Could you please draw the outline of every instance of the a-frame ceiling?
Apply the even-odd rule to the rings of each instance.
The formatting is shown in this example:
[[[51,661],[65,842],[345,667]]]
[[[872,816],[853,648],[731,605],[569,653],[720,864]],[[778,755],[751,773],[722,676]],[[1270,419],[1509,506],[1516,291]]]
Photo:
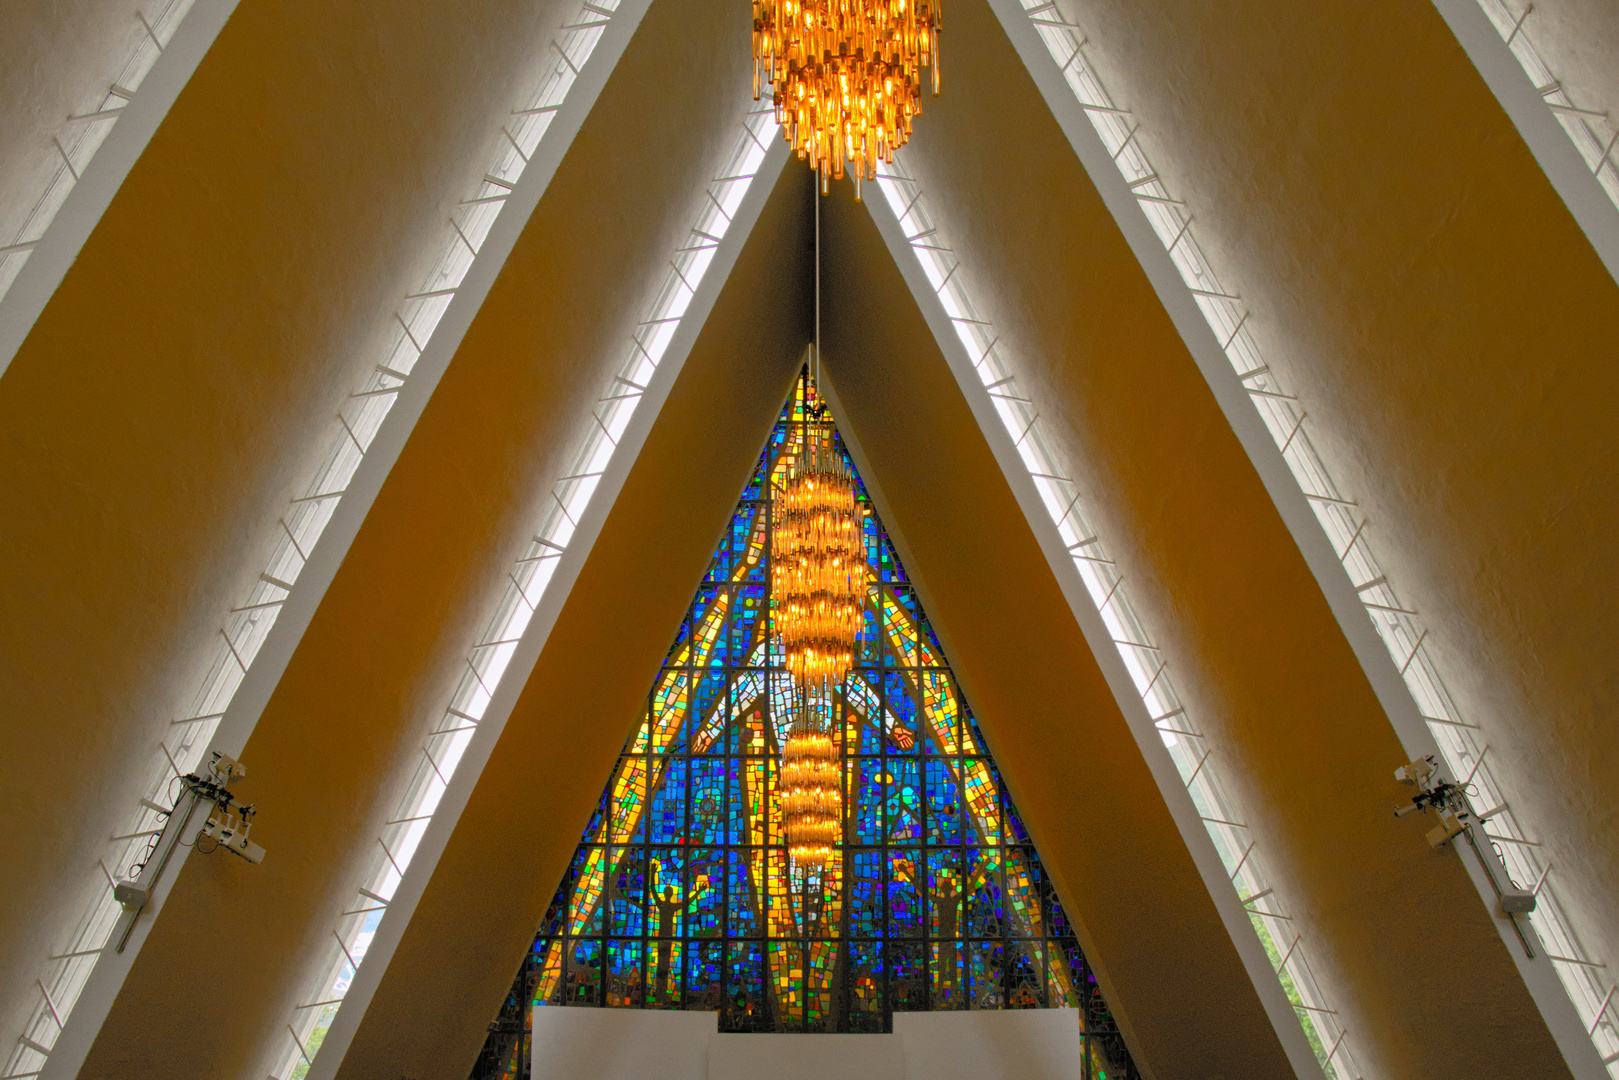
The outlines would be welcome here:
[[[221,611],[237,597],[322,425],[384,333],[370,316],[421,275],[410,253],[512,98],[523,58],[560,25],[563,5],[494,4],[469,21],[457,5],[419,0],[385,19],[243,1],[0,383],[10,565],[29,568],[0,597],[19,709],[43,721],[3,762],[15,806],[16,873],[0,887],[0,920],[34,928],[0,956],[5,1000],[21,999],[50,916],[117,815],[101,807],[73,818],[31,779],[43,763],[126,794],[140,784],[119,766],[149,744]],[[1007,340],[1151,625],[1280,873],[1277,889],[1313,940],[1368,1075],[1563,1076],[1569,1071],[1504,942],[1454,858],[1428,857],[1416,830],[1385,823],[1402,744],[1298,547],[1173,321],[986,3],[963,0],[949,12],[947,95],[930,104],[906,159],[950,233],[976,297]],[[749,107],[747,26],[723,0],[655,0],[524,229],[255,720],[243,750],[270,860],[258,868],[191,858],[111,1001],[79,1075],[264,1075],[281,1048],[285,1020],[510,565],[567,460]],[[1064,596],[1008,473],[894,260],[909,254],[842,190],[827,200],[822,276],[828,377],[848,434],[1114,1004],[1138,1062],[1153,1077],[1302,1075],[1290,1016],[1279,1022],[1194,856],[1198,844],[1149,770],[1096,650]],[[761,174],[769,197],[616,497],[499,738],[413,884],[316,1072],[355,1078],[465,1075],[809,338],[811,199],[801,165]],[[1533,212],[1557,242],[1540,257],[1574,274],[1585,332],[1555,339],[1573,352],[1619,325],[1613,287],[1557,201],[1488,98],[1427,8],[1411,17],[1413,48],[1444,54],[1426,74],[1481,130],[1493,198]],[[1349,279],[1383,321],[1319,329],[1318,351],[1409,333],[1412,308],[1363,256]],[[1112,40],[1182,47],[1164,11],[1105,9]],[[1375,428],[1381,394],[1373,364],[1321,393]],[[1573,302],[1521,272],[1466,294],[1476,304],[1508,287],[1567,313]],[[231,1009],[194,989],[195,972],[230,956]],[[1324,272],[1275,308],[1302,322],[1331,281]],[[1499,215],[1445,220],[1455,252],[1489,233]],[[1452,994],[1436,994],[1411,959],[1439,954]],[[1263,116],[1229,121],[1234,146],[1264,135]],[[1459,499],[1490,491],[1491,476],[1459,469]],[[1298,166],[1307,177],[1343,174],[1329,155]],[[1605,517],[1581,505],[1581,536],[1600,535]],[[1593,433],[1578,448],[1599,458],[1612,443]],[[1581,643],[1549,659],[1580,671]],[[1591,572],[1585,589],[1599,599],[1611,578]],[[1398,159],[1368,136],[1363,158]],[[1233,43],[1222,63],[1260,62]]]
[[[824,276],[826,375],[843,430],[978,717],[982,729],[1142,1068],[1160,1076],[1196,1075],[1198,1070],[1259,1077],[1290,1075],[1287,1058],[1100,668],[989,446],[869,215],[843,191],[826,200]]]
[[[1088,522],[1103,537],[1130,537],[1113,557],[1141,598],[1138,608],[1192,715],[1205,717],[1263,850],[1278,851],[1290,874],[1277,886],[1293,916],[1317,923],[1335,946],[1319,963],[1344,993],[1345,1022],[1425,1073],[1484,1073],[1500,1060],[1513,1060],[1520,1075],[1562,1075],[1563,1066],[1459,862],[1412,859],[1409,829],[1346,827],[1338,812],[1290,812],[1316,803],[1321,792],[1369,817],[1391,801],[1387,763],[1402,757],[1399,741],[1333,614],[1212,391],[1119,229],[985,3],[954,8],[952,25],[981,44],[953,65],[954,96],[937,102],[906,160],[950,234],[981,316],[993,323],[1017,365],[1023,391],[1042,403],[1046,430],[1084,494]],[[1429,1030],[1444,1026],[1454,1007],[1401,976],[1405,957],[1430,948],[1449,957],[1449,974],[1462,984],[1513,988],[1491,992],[1501,1016],[1522,1015],[1462,1044],[1436,1043]],[[1018,119],[987,124],[989,115]]]

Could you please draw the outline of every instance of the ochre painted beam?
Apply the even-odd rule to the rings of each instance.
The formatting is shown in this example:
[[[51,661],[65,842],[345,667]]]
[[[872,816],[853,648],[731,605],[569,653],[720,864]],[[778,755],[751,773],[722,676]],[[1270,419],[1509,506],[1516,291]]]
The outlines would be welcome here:
[[[263,1077],[289,1043],[285,1025],[331,945],[333,928],[376,854],[382,824],[392,814],[474,646],[592,420],[591,411],[630,351],[633,331],[665,280],[670,255],[688,239],[708,185],[735,144],[747,109],[745,28],[726,33],[729,8],[704,0],[656,4],[633,38],[512,251],[391,472],[242,753],[251,770],[237,793],[260,808],[253,835],[270,853],[258,868],[217,857],[188,860],[88,1057],[80,1077],[194,1077],[200,1060],[219,1075]],[[232,957],[228,1009],[196,982],[224,956]]]
[[[1226,284],[1242,295],[1263,354],[1309,413],[1312,435],[1346,495],[1365,511],[1371,543],[1404,604],[1423,615],[1430,649],[1465,720],[1477,724],[1516,815],[1547,860],[1588,946],[1612,967],[1619,957],[1619,725],[1619,683],[1611,675],[1619,567],[1611,555],[1619,521],[1619,363],[1619,289],[1437,12],[1427,3],[1333,1],[1304,7],[1271,0],[1192,8],[1169,0],[1087,0],[1079,8],[1101,74],[1142,121],[1141,137],[1176,196],[1185,199]],[[1587,45],[1613,41],[1611,4],[1603,26],[1591,24]]]
[[[1110,689],[999,466],[871,218],[841,186],[824,203],[823,308],[824,364],[838,397],[844,428],[866,461],[865,474],[1004,777],[1140,1065],[1155,1080],[1211,1076],[1284,1077],[1293,1075],[1283,1049]]]
[[[1566,1066],[1457,856],[1428,849],[1420,819],[1393,820],[1390,809],[1410,795],[1391,779],[1403,756],[1398,738],[1297,546],[1143,271],[985,3],[966,0],[952,8],[953,26],[981,46],[957,56],[949,95],[919,125],[909,162],[963,266],[958,273],[1000,336],[1000,345],[1081,491],[1081,511],[1123,573],[1123,587],[1166,661],[1174,686],[1216,755],[1210,763],[1253,832],[1283,907],[1306,933],[1304,948],[1368,1076],[1565,1076]],[[1433,957],[1446,971],[1446,994],[1412,977],[1411,956]]]
[[[790,387],[811,332],[810,182],[804,167],[789,163],[742,252],[634,465],[474,790],[338,1072],[339,1080],[396,1080],[397,1076],[459,1078],[468,1074],[628,738],[646,708],[647,694]]]
[[[107,888],[99,861],[162,762],[158,752],[218,648],[223,619],[246,595],[277,541],[278,519],[328,449],[343,396],[360,387],[391,331],[393,305],[420,283],[438,252],[448,209],[476,185],[489,145],[543,44],[548,5],[506,0],[480,5],[476,20],[454,0],[408,0],[385,9],[299,0],[245,0],[216,40],[0,381],[0,647],[10,722],[0,738],[0,829],[7,837],[8,871],[0,883],[0,1003],[32,1008],[46,955],[63,951],[91,890]],[[47,79],[42,55],[33,71],[4,67],[4,78]],[[4,48],[36,46],[12,38],[8,5]],[[0,1031],[15,1033],[22,1017],[6,1013]],[[64,801],[61,781],[80,793]]]

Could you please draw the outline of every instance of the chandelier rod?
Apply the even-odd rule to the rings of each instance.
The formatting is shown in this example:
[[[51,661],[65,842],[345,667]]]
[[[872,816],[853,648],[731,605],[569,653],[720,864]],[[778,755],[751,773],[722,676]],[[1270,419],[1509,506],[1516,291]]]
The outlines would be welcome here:
[[[814,289],[814,379],[818,398],[820,394],[819,381],[821,346],[821,284],[820,261],[821,247],[820,210],[820,195],[811,195],[814,206],[814,272],[815,276]]]

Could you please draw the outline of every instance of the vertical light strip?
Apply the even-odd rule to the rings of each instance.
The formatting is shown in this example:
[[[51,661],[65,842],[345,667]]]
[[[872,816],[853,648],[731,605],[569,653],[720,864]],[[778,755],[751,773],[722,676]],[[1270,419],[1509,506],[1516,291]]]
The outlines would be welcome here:
[[[533,98],[513,110],[499,137],[483,180],[446,223],[440,242],[441,253],[428,277],[396,309],[394,338],[363,383],[349,397],[329,431],[326,453],[302,495],[292,500],[277,525],[274,552],[249,594],[226,615],[212,656],[184,714],[170,722],[170,734],[157,746],[144,794],[117,831],[86,885],[81,913],[69,939],[44,964],[36,985],[40,996],[8,1060],[1,1080],[39,1076],[124,912],[111,896],[113,881],[134,876],[164,825],[173,780],[196,768],[359,467],[527,165],[532,159],[621,0],[587,0],[541,61],[547,74]]]
[[[99,92],[83,113],[70,115],[52,136],[60,164],[34,198],[33,206],[14,236],[0,246],[0,302],[6,294],[96,154],[162,54],[195,0],[155,0],[134,12],[135,44],[105,92]],[[27,198],[21,192],[11,198]]]
[[[1532,31],[1535,8],[1532,3],[1519,5],[1521,10],[1503,0],[1476,0],[1528,77],[1547,108],[1555,118],[1614,206],[1619,210],[1619,129],[1605,112],[1584,107],[1574,101],[1561,81],[1556,77],[1533,44]]]
[[[1019,0],[1023,13],[1041,39],[1175,267],[1277,447],[1388,652],[1453,777],[1472,779],[1474,807],[1488,816],[1486,832],[1504,869],[1517,884],[1538,891],[1538,905],[1530,920],[1610,1077],[1619,1077],[1619,1019],[1612,1010],[1614,982],[1606,967],[1583,946],[1552,866],[1543,858],[1541,845],[1520,825],[1487,757],[1489,746],[1478,724],[1461,715],[1426,644],[1428,632],[1417,613],[1401,600],[1375,555],[1367,515],[1335,480],[1312,442],[1306,409],[1269,368],[1246,326],[1247,310],[1241,299],[1222,284],[1197,243],[1191,211],[1171,193],[1142,150],[1138,136],[1142,122],[1112,101],[1085,55],[1086,37],[1054,0]]]
[[[622,365],[592,411],[595,422],[574,454],[569,472],[554,485],[534,537],[508,574],[510,579],[480,639],[467,656],[464,672],[440,720],[423,743],[419,764],[381,835],[370,866],[332,933],[332,942],[303,1003],[294,1010],[286,1025],[287,1046],[273,1076],[287,1080],[302,1080],[313,1065],[384,916],[416,854],[538,607],[614,455],[765,157],[769,143],[779,135],[768,100],[747,115],[741,135],[722,171],[707,187],[707,197],[685,243],[673,253],[662,287],[645,319],[635,327]],[[318,1075],[334,1073],[335,1063]]]
[[[1359,1078],[1347,1033],[1313,976],[1302,935],[1276,897],[1255,837],[1227,798],[1214,745],[1177,694],[1167,660],[1150,639],[1130,602],[1128,589],[1102,538],[1083,516],[1084,495],[1048,442],[1035,402],[1022,392],[994,326],[977,314],[959,273],[960,259],[954,254],[939,223],[929,215],[926,196],[897,159],[893,166],[881,167],[877,182],[974,366],[1132,680],[1218,854],[1324,1073],[1333,1080]]]

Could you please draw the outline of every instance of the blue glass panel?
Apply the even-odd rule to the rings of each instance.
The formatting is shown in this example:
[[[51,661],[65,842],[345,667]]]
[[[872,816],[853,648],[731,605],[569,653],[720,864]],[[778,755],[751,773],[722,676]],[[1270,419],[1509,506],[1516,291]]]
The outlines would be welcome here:
[[[880,849],[850,848],[845,854],[844,864],[849,902],[849,933],[857,937],[879,937],[884,935],[886,928],[884,905],[884,852]]]
[[[885,805],[887,836],[889,843],[918,843],[922,836],[921,785],[919,763],[914,760],[890,758],[887,763],[888,767]]]
[[[687,861],[687,882],[686,895],[688,899],[685,929],[687,936],[709,938],[722,936],[725,932],[726,884],[727,861],[726,851],[722,848],[703,848],[690,851]]]
[[[686,834],[685,812],[687,791],[687,758],[664,756],[657,759],[655,778],[657,786],[651,805],[648,824],[648,840],[653,843],[679,843]]]
[[[881,701],[880,680],[873,679],[868,671],[857,669],[852,672],[845,686],[844,696],[849,708],[860,718],[858,723],[859,737],[856,752],[863,754],[879,754],[883,752],[886,737],[884,731],[884,712]]]
[[[728,639],[727,660],[733,665],[746,664],[759,642],[759,635],[763,632],[762,617],[766,611],[766,590],[763,584],[744,584],[736,588],[728,623]]]
[[[904,582],[906,578],[885,531],[878,525],[878,530],[882,537],[882,542],[878,565],[882,582],[893,583]]]
[[[691,826],[689,834],[679,834],[668,838],[678,843],[682,838],[698,844],[724,844],[732,842],[728,807],[726,797],[730,768],[726,758],[693,757],[691,761]]]
[[[705,576],[705,582],[724,582],[729,579],[731,564],[731,540],[729,534],[721,539],[711,557],[708,569]]]
[[[728,853],[727,896],[728,933],[734,938],[752,938],[762,936],[764,927],[761,917],[763,898],[756,875],[752,868],[753,854],[747,850],[731,849]]]
[[[957,766],[953,761],[931,758],[924,761],[924,773],[927,797],[928,844],[957,844],[961,838],[961,816],[962,804],[959,784],[954,770]]]
[[[780,640],[769,633],[769,544],[765,530],[785,462],[779,456],[803,434],[787,423],[828,425],[808,408],[809,384],[800,381],[718,546],[642,714],[546,915],[482,1058],[511,1062],[511,1024],[522,999],[548,1004],[717,1010],[723,1031],[887,1031],[897,1010],[1081,1005],[1112,1056],[1124,1051],[1088,968],[924,612],[858,478],[869,579],[880,585],[868,606],[854,668],[835,706],[835,738],[845,759],[844,847],[819,875],[789,872],[773,785],[781,737],[792,717]]]
[[[854,793],[851,836],[853,843],[866,844],[882,843],[883,838],[883,825],[882,806],[886,789],[887,766],[882,758],[857,758],[851,765]]]

